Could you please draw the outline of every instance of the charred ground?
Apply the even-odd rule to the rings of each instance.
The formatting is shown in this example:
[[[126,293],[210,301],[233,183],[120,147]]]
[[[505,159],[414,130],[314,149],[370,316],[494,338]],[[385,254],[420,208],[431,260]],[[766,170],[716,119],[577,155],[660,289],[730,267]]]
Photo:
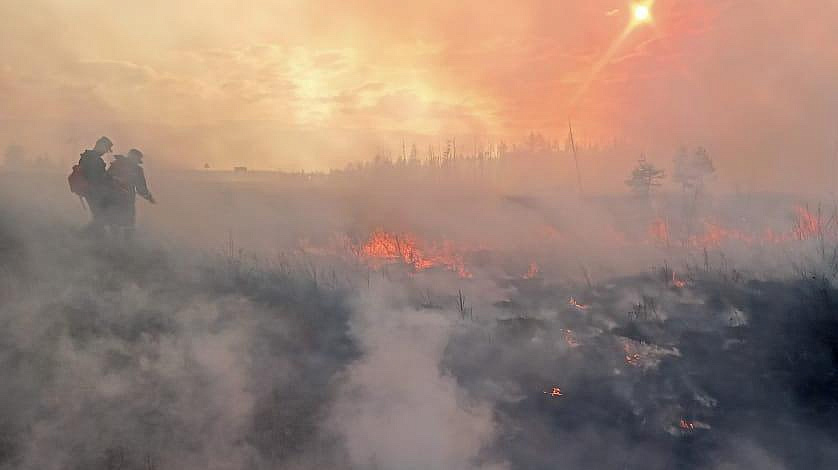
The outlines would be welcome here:
[[[326,463],[333,455],[314,451],[330,439],[319,424],[326,414],[335,374],[359,353],[347,331],[349,310],[343,293],[320,288],[313,280],[276,269],[259,268],[241,259],[215,255],[190,259],[150,246],[124,246],[85,240],[75,228],[3,210],[0,216],[0,283],[3,338],[0,342],[0,362],[3,368],[0,455],[1,468],[253,468],[288,464],[296,458],[318,456]]]
[[[390,232],[382,225],[404,205],[390,188],[342,193],[319,184],[285,187],[280,197],[264,188],[211,182],[196,185],[194,200],[160,183],[164,216],[149,220],[141,241],[130,246],[81,237],[81,212],[58,194],[26,199],[26,185],[49,187],[39,175],[3,179],[6,204],[0,211],[0,357],[0,468],[142,469],[187,468],[584,468],[833,468],[838,457],[834,449],[838,399],[838,301],[833,226],[806,211],[801,219],[788,199],[750,196],[745,200],[718,200],[704,211],[735,228],[697,222],[688,233],[680,199],[663,200],[657,208],[633,202],[589,199],[576,207],[555,203],[543,194],[481,197],[481,188],[440,187],[427,203],[412,201],[407,215],[394,216]],[[251,209],[251,213],[234,215],[236,231],[224,231],[224,217],[186,217],[192,212],[207,214],[218,207]],[[262,250],[300,237],[309,234],[303,249]],[[422,243],[424,238],[443,231],[454,234],[455,242]],[[351,246],[330,246],[335,231],[344,232]],[[776,224],[770,238],[760,234],[763,220]],[[190,233],[195,247],[180,238],[152,235]],[[487,238],[488,244],[465,244],[472,235]],[[612,227],[624,227],[629,236],[615,238]],[[665,232],[647,230],[667,223]]]
[[[495,403],[501,431],[492,453],[513,463],[513,468],[555,468],[557,462],[573,468],[830,468],[838,457],[833,451],[838,385],[835,368],[838,351],[838,323],[835,300],[838,293],[823,277],[783,281],[740,278],[734,281],[720,272],[695,272],[686,287],[673,287],[667,275],[644,275],[620,278],[589,290],[580,297],[585,309],[567,305],[553,321],[522,316],[499,322],[485,331],[465,331],[448,344],[444,365],[470,393]],[[526,299],[552,299],[554,306],[580,290],[563,286],[538,283],[526,287],[526,297],[519,300],[518,311],[544,311]],[[552,387],[560,387],[562,396],[551,396]],[[627,293],[638,302],[625,302]],[[480,369],[474,365],[493,364]]]

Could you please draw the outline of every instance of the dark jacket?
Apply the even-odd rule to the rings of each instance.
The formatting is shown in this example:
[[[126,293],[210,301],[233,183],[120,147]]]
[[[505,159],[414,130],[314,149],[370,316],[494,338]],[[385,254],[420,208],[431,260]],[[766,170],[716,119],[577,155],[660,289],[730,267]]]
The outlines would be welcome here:
[[[135,202],[137,194],[150,201],[155,202],[148,188],[143,169],[138,163],[120,155],[116,155],[107,171],[107,176],[112,180],[113,191],[108,210],[111,223],[126,226],[133,226],[135,222]]]
[[[152,199],[151,193],[149,192],[143,168],[137,163],[121,155],[116,155],[110,165],[107,171],[107,176],[112,178],[118,189],[125,191],[128,195],[131,202],[134,203],[136,193],[148,200]]]
[[[83,175],[89,184],[93,187],[100,187],[106,185],[109,178],[106,171],[106,165],[100,153],[92,150],[87,150],[80,155],[79,166]]]
[[[112,186],[108,175],[105,169],[105,163],[102,158],[102,154],[93,150],[86,150],[81,156],[79,163],[79,167],[83,176],[87,182],[87,190],[85,196],[88,205],[93,217],[93,224],[99,226],[103,223],[103,217],[107,209]]]

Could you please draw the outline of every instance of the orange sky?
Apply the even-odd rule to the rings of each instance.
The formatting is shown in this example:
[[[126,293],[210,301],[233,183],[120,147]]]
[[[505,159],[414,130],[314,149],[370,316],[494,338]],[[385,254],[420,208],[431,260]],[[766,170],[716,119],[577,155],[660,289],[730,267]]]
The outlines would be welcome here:
[[[759,164],[765,173],[781,174],[788,151],[804,151],[821,172],[838,133],[838,2],[831,0],[774,1],[740,0],[657,0],[653,7],[654,23],[635,29],[595,77],[574,109],[569,106],[596,64],[629,21],[631,4],[622,0],[492,2],[488,1],[228,1],[178,2],[147,0],[142,2],[33,0],[0,2],[0,120],[0,146],[15,140],[51,152],[69,152],[105,132],[125,147],[139,146],[169,163],[196,167],[206,161],[223,168],[234,163],[266,168],[324,169],[367,157],[377,148],[407,141],[456,136],[514,140],[534,129],[562,139],[569,115],[585,140],[607,142],[616,137],[668,160],[679,143],[709,146],[729,171],[745,178]]]

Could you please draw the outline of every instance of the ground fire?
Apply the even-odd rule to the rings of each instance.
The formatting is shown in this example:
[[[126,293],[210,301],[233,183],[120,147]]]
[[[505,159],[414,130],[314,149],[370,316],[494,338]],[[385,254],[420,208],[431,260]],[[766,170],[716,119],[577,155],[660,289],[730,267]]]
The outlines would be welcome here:
[[[672,274],[672,278],[671,281],[673,286],[677,288],[681,288],[686,287],[687,283],[685,280],[679,278],[675,272],[673,270]]]
[[[548,392],[549,391],[542,392],[552,398],[563,397],[564,395],[559,387],[552,387],[550,391]]]
[[[679,428],[686,431],[691,431],[695,430],[696,427],[694,423],[689,421],[684,418],[681,418],[679,422]]]
[[[654,243],[661,246],[679,246],[687,248],[715,248],[729,242],[736,242],[746,245],[762,244],[770,245],[821,238],[838,239],[838,233],[833,226],[833,218],[824,221],[819,208],[817,214],[802,206],[794,206],[793,211],[793,218],[790,229],[784,230],[777,230],[770,228],[751,230],[729,227],[712,220],[702,220],[700,224],[701,230],[690,234],[680,239],[673,237],[670,223],[662,218],[658,218],[649,223],[648,234]]]
[[[641,367],[641,355],[632,348],[627,342],[624,346],[624,359],[626,364],[630,366],[637,367]]]
[[[457,251],[452,242],[446,241],[436,245],[421,242],[415,236],[408,234],[398,234],[376,229],[357,251],[361,257],[375,267],[379,267],[383,264],[394,262],[403,263],[418,272],[433,268],[440,267],[453,272],[463,278],[470,278],[471,274],[466,267],[462,255]]]
[[[301,0],[208,1],[0,0],[0,440],[0,470],[410,469],[473,470],[632,469],[838,470],[838,0],[774,1],[693,0],[459,1]]]
[[[570,297],[568,301],[568,303],[570,306],[582,311],[589,309],[589,306],[584,304],[579,303],[574,297]]]
[[[579,343],[573,331],[568,329],[564,329],[563,332],[564,339],[567,345],[572,348],[578,347]]]

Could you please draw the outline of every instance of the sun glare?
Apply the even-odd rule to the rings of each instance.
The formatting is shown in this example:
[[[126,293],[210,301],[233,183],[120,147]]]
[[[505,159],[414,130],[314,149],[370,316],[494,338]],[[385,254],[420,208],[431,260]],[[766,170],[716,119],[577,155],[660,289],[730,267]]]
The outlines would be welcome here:
[[[644,4],[636,4],[632,6],[633,14],[633,18],[636,23],[643,23],[647,22],[651,20],[651,11],[649,6]]]

